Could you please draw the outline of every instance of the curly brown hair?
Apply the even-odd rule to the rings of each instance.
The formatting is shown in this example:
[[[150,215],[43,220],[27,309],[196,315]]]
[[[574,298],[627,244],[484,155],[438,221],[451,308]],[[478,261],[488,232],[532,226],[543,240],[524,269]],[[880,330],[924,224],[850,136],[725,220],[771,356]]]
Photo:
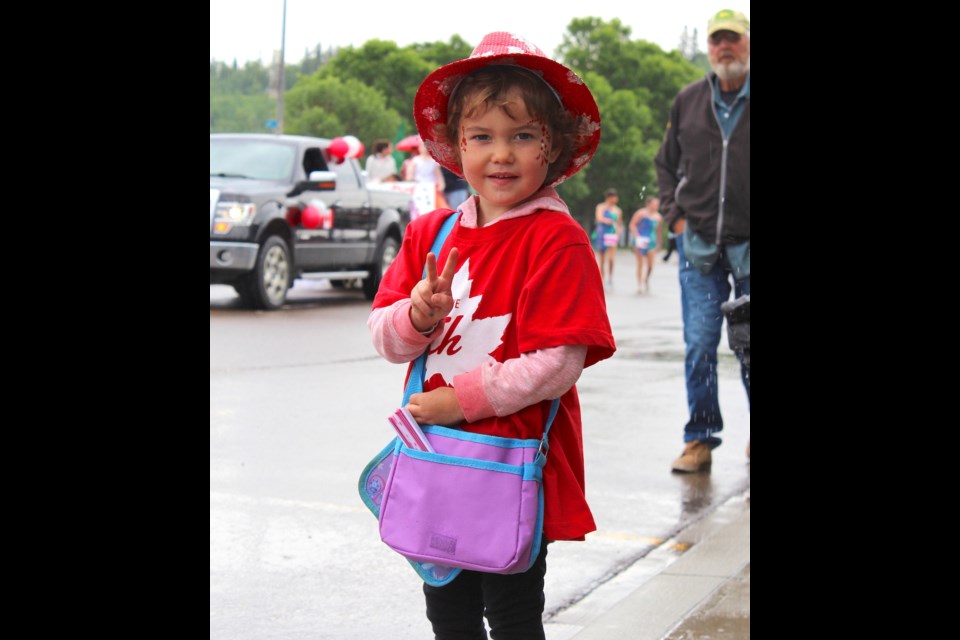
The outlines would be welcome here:
[[[435,135],[449,144],[460,157],[457,133],[462,119],[486,112],[489,108],[500,107],[511,119],[511,93],[517,89],[529,114],[545,122],[550,129],[554,147],[560,146],[560,152],[555,161],[550,164],[544,183],[549,184],[556,180],[568,166],[576,147],[578,124],[577,119],[565,109],[555,91],[540,77],[525,68],[511,65],[491,65],[477,70],[464,77],[451,94],[448,110],[447,123],[434,126]]]

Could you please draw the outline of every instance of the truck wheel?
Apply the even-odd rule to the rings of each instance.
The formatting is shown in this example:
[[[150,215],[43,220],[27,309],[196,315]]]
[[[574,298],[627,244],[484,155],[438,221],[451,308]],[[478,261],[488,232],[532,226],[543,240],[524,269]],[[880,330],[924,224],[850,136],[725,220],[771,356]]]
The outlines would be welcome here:
[[[394,238],[388,235],[378,249],[374,264],[371,265],[370,276],[362,280],[363,291],[364,295],[367,300],[373,300],[376,294],[383,275],[396,257],[399,250],[399,242]]]
[[[285,300],[286,293],[290,285],[291,264],[289,250],[287,244],[281,237],[275,235],[267,238],[260,249],[254,270],[243,279],[237,289],[242,299],[252,307],[268,310],[275,310],[281,307]]]

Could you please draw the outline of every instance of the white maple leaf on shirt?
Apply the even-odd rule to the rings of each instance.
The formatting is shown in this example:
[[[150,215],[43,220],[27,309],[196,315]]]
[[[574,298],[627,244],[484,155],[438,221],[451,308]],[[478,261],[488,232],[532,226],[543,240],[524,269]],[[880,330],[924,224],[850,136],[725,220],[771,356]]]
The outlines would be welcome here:
[[[474,369],[487,362],[496,362],[490,354],[501,345],[504,331],[513,314],[487,318],[473,319],[483,296],[479,295],[471,297],[472,281],[469,277],[469,257],[456,273],[451,286],[451,292],[456,304],[448,316],[443,333],[431,343],[426,365],[425,379],[439,372],[447,384],[452,384],[454,376]]]

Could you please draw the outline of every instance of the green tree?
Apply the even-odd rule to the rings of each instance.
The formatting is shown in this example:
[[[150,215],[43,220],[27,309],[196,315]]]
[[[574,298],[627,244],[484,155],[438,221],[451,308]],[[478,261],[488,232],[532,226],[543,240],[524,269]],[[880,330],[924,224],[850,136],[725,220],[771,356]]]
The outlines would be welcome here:
[[[219,95],[229,95],[233,94],[252,95],[265,91],[269,81],[269,70],[258,61],[246,63],[242,68],[238,68],[236,62],[229,66],[222,62],[211,60],[210,69],[211,91],[216,87],[215,93]]]
[[[474,47],[466,42],[458,35],[453,35],[448,42],[416,43],[407,47],[416,52],[430,66],[431,70],[458,60],[466,58],[470,55]]]
[[[273,130],[266,126],[267,121],[276,119],[277,111],[276,102],[263,92],[256,95],[216,95],[211,92],[210,103],[210,132],[236,132],[269,133]]]
[[[634,92],[642,104],[648,107],[653,117],[649,127],[644,128],[646,138],[661,138],[673,99],[679,90],[703,75],[699,69],[685,59],[679,51],[664,52],[658,45],[642,40],[630,40],[630,28],[622,24],[618,18],[608,23],[599,18],[580,18],[572,20],[558,50],[566,64],[578,72],[592,71],[605,78],[614,89],[622,89]]]
[[[263,65],[258,61],[246,63],[241,69],[235,62],[231,65],[212,59],[210,66],[210,132],[273,132],[266,125],[266,121],[277,120],[277,101],[275,95],[270,94],[271,69]],[[285,85],[287,89],[291,88],[300,75],[299,66],[287,64],[285,68]]]
[[[317,71],[334,57],[339,49],[331,47],[323,51],[319,42],[314,48],[305,50],[303,59],[298,65],[298,71],[300,75],[309,75]]]
[[[319,73],[324,77],[334,77],[344,81],[354,80],[380,92],[385,99],[386,107],[401,115],[408,123],[412,124],[413,99],[418,88],[424,77],[435,68],[410,47],[401,49],[393,41],[368,40],[361,48],[341,48],[338,53]],[[393,130],[388,137],[393,137]]]
[[[597,101],[602,120],[601,141],[597,151],[588,166],[572,179],[560,185],[558,191],[570,207],[571,213],[587,229],[591,229],[594,205],[602,199],[602,192],[613,186],[621,194],[620,205],[625,211],[635,209],[642,201],[641,193],[655,191],[655,174],[653,166],[653,157],[659,147],[659,139],[647,139],[643,130],[651,128],[652,117],[648,108],[640,102],[635,93],[624,89],[614,89],[606,79],[592,72],[587,72],[583,77]]]
[[[270,132],[264,123],[276,117],[276,103],[266,93],[269,76],[268,70],[258,62],[247,63],[242,69],[235,62],[232,66],[213,60],[210,66],[210,132]]]
[[[558,189],[575,215],[587,229],[591,228],[594,205],[601,200],[603,191],[612,186],[621,194],[620,207],[631,212],[657,191],[653,159],[660,145],[672,102],[678,90],[703,75],[701,71],[684,59],[679,51],[665,52],[658,46],[647,41],[630,39],[631,30],[616,18],[608,22],[595,17],[573,19],[558,50],[561,60],[584,78],[594,95],[600,111],[602,123],[600,148],[583,171]]]
[[[357,80],[326,77],[319,73],[301,78],[285,97],[285,133],[308,135],[330,138],[350,134],[364,142],[378,138],[392,138],[400,123],[400,117],[394,110],[387,107],[382,93]]]
[[[693,65],[700,69],[705,73],[711,71],[711,67],[708,55],[702,51],[698,51],[692,59],[690,60]]]

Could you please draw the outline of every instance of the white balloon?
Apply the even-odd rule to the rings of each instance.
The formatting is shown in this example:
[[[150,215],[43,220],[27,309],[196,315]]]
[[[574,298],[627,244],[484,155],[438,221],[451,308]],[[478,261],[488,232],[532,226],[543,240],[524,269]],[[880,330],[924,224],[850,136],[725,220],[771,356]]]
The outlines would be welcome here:
[[[363,146],[359,139],[351,135],[342,136],[348,146],[348,150],[345,157],[359,157],[363,150]]]

